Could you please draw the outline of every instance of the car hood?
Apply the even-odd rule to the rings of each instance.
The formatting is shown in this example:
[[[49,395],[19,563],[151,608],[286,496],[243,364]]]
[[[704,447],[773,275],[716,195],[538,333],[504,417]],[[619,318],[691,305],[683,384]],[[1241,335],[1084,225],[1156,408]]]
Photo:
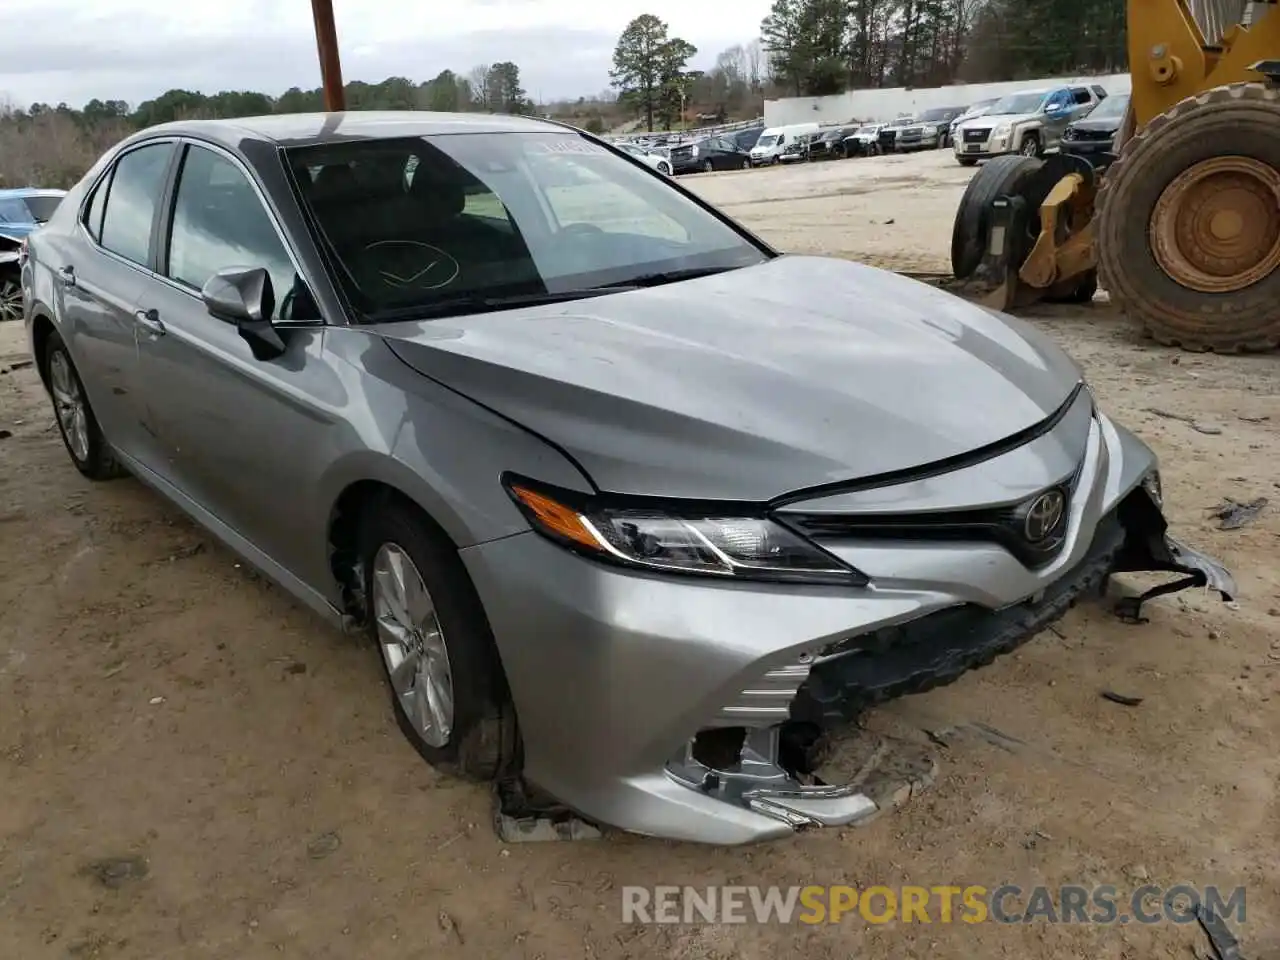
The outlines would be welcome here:
[[[1024,324],[899,275],[840,260],[790,256],[711,277],[561,304],[432,321],[385,324],[373,328],[410,367],[537,433],[573,457],[601,490],[644,495],[762,502],[801,489],[924,466],[1003,440],[1046,419],[1064,403],[1080,380],[1077,365],[1045,338]]]
[[[988,113],[981,116],[968,119],[959,124],[959,128],[967,128],[973,126],[989,127],[1001,123],[1020,124],[1036,118],[1039,114],[994,114]]]
[[[1121,121],[1117,118],[1105,118],[1093,119],[1085,118],[1074,122],[1069,125],[1070,129],[1097,131],[1114,133],[1118,131]]]
[[[0,237],[5,237],[14,240],[20,240],[26,237],[37,228],[38,224],[30,223],[18,223],[6,222],[0,224]]]

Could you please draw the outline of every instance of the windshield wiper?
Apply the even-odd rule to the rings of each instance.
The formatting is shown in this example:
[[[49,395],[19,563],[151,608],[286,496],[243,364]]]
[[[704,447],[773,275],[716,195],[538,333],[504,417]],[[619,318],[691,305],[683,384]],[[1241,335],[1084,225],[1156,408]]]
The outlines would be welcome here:
[[[607,284],[600,288],[612,291],[629,287],[651,287],[714,275],[742,268],[740,266],[718,266],[714,267],[686,268],[642,274],[614,284]]]
[[[494,296],[470,295],[372,312],[366,316],[371,322],[393,322],[401,320],[422,320],[448,316],[456,316],[532,306],[567,302],[621,292],[639,287],[628,283],[615,286],[583,288],[564,291]]]

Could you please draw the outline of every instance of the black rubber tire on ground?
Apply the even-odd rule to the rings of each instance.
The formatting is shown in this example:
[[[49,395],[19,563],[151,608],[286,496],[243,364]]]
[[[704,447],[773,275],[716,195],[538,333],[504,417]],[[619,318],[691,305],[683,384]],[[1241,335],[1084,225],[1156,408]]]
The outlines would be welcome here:
[[[432,747],[420,737],[395,694],[380,648],[378,654],[398,726],[417,752],[437,770],[472,780],[488,782],[509,773],[519,757],[519,741],[514,708],[485,611],[453,544],[441,530],[414,505],[389,496],[370,505],[361,516],[358,543],[365,596],[372,605],[374,559],[382,544],[394,543],[410,556],[434,602],[449,660],[453,686],[454,714],[451,734],[444,747]],[[376,647],[379,641],[371,610],[367,627]]]
[[[59,333],[55,330],[50,332],[44,343],[43,352],[39,361],[44,382],[49,384],[48,373],[51,362],[56,353],[63,355],[85,405],[88,438],[87,455],[83,460],[77,456],[69,442],[50,389],[50,400],[54,405],[55,421],[69,457],[79,472],[87,478],[97,481],[106,481],[124,476],[127,472],[116,458],[110,445],[106,440],[94,413],[78,371]]]
[[[711,159],[707,159],[703,165],[703,171],[707,173],[714,172],[714,164]]]
[[[1024,134],[1019,143],[1019,154],[1025,157],[1037,158],[1043,155],[1043,143],[1039,134],[1035,132],[1029,132]]]
[[[752,165],[750,158],[744,158],[741,163],[741,169],[751,169]]]
[[[1180,102],[1130,138],[1102,181],[1098,199],[1098,245],[1100,278],[1112,301],[1159,343],[1191,350],[1230,353],[1265,351],[1280,347],[1280,269],[1242,291],[1216,294],[1191,290],[1169,277],[1156,261],[1149,239],[1149,226],[1156,203],[1171,181],[1194,164],[1216,157],[1232,155],[1250,157],[1280,168],[1280,90],[1259,83],[1222,86]]]
[[[966,167],[972,167],[978,164],[978,158],[974,157],[958,156],[957,160],[960,165]]]
[[[987,244],[989,212],[992,201],[1001,195],[1017,194],[1020,182],[1040,168],[1042,161],[1019,155],[1004,155],[990,160],[980,168],[970,181],[962,198],[954,221],[951,254],[953,273],[957,279],[963,280],[972,276],[982,261]]]

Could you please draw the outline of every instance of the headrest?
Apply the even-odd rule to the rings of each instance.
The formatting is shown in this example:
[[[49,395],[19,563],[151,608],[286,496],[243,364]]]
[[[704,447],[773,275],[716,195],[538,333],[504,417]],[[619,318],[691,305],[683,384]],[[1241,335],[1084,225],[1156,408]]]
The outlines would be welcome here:
[[[331,201],[349,196],[356,192],[357,181],[354,173],[347,164],[331,164],[323,167],[316,176],[312,188],[312,197],[319,202]]]
[[[408,194],[426,211],[426,215],[438,219],[448,219],[461,213],[466,203],[465,189],[462,182],[460,172],[440,172],[425,164],[419,164],[413,175]]]

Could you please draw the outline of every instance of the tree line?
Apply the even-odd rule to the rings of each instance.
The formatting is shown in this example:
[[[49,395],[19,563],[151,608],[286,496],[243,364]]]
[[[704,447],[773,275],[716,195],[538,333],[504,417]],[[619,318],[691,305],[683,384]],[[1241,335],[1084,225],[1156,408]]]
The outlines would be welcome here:
[[[1106,73],[1126,70],[1126,0],[776,0],[760,28],[772,80],[793,95],[827,95],[860,88],[898,86],[933,87],[952,83],[1015,80],[1058,75]]]
[[[293,87],[276,97],[256,91],[225,91],[210,95],[195,91],[172,89],[133,108],[123,101],[92,99],[81,108],[37,102],[26,108],[0,103],[0,185],[34,185],[65,188],[75,183],[95,160],[113,144],[138,129],[176,120],[229,118],[278,113],[315,112],[323,110],[323,90]],[[390,77],[378,83],[352,82],[344,85],[348,110],[418,110],[531,114],[537,110],[522,86],[518,64],[509,61],[477,66],[465,75],[446,69],[430,80],[417,83],[403,77]]]

